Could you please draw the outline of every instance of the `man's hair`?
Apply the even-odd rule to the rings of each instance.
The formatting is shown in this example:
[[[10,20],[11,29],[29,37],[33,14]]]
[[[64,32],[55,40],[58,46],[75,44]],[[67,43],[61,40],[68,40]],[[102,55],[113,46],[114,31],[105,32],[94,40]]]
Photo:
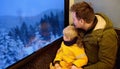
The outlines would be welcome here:
[[[83,1],[84,2],[80,2],[72,5],[70,11],[71,9],[71,11],[76,13],[76,16],[78,20],[82,18],[83,19],[88,23],[92,22],[94,20],[95,16],[94,10],[93,9],[88,3]]]
[[[64,36],[70,38],[71,40],[78,36],[78,34],[74,26],[66,26],[68,27],[64,28],[63,33]]]

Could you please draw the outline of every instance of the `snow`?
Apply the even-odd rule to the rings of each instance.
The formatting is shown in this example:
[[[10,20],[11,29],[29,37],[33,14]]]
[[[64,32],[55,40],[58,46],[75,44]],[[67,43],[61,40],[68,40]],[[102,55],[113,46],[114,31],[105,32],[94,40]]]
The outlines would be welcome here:
[[[17,39],[16,41],[9,36],[8,37],[8,33],[4,32],[3,31],[0,35],[0,50],[1,48],[0,53],[0,69],[4,69],[9,66],[25,57],[29,55],[43,47],[52,42],[61,36],[57,36],[55,39],[55,36],[51,34],[51,39],[48,41],[41,40],[40,36],[41,37],[39,34],[36,34],[36,36],[32,42],[30,44],[26,45],[24,45],[20,39]]]
[[[6,21],[8,20],[1,20],[0,18],[0,50],[1,48],[0,53],[0,69],[6,69],[6,68],[20,60],[21,60],[31,54],[44,47],[50,43],[54,41],[60,37],[62,36],[62,29],[64,28],[64,24],[63,21],[64,23],[63,12],[62,14],[60,10],[57,14],[57,11],[56,14],[52,14],[55,12],[52,12],[48,11],[50,12],[46,14],[45,15],[46,11],[42,17],[40,17],[41,15],[39,17],[38,19],[37,19],[38,15],[36,18],[37,20],[35,20],[40,22],[38,23],[39,22],[34,22],[34,24],[30,18],[31,21],[27,21],[23,20],[26,22],[21,23],[16,19],[12,19],[14,20],[10,22],[10,20]],[[37,26],[41,24],[40,19],[41,18],[41,22],[43,18],[43,22],[44,20],[49,21],[49,24],[51,24],[51,28],[50,26],[47,31],[48,31],[49,35],[48,36],[44,36],[44,38],[41,32],[41,30],[39,30],[40,26]],[[51,19],[53,21],[51,21],[47,19]],[[4,27],[2,23],[4,23],[5,26]],[[58,19],[55,17],[58,16]],[[46,15],[46,17],[43,16]],[[55,26],[52,25],[56,24],[55,25]],[[30,25],[31,23],[31,27]],[[57,23],[57,27],[56,25]],[[45,32],[44,30],[43,32]],[[6,22],[3,22],[4,21]],[[16,24],[13,24],[14,23]]]

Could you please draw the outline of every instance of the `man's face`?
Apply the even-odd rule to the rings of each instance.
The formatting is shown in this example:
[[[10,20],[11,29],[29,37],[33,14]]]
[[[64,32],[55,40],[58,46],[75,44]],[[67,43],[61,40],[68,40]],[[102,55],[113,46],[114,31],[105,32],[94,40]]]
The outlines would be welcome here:
[[[76,28],[82,28],[83,24],[80,18],[79,21],[76,16],[76,14],[77,13],[73,12],[72,13],[73,22]]]

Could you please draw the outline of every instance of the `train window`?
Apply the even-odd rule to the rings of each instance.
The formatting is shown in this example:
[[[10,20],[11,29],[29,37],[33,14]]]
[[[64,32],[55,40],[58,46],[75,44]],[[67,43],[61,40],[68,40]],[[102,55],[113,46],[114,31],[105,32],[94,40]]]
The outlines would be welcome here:
[[[0,69],[4,69],[22,59],[33,53],[39,49],[44,47],[48,44],[54,41],[62,36],[62,31],[65,26],[64,21],[65,23],[65,18],[64,14],[65,10],[64,4],[65,5],[64,0],[27,0],[1,0],[0,3],[0,50]]]

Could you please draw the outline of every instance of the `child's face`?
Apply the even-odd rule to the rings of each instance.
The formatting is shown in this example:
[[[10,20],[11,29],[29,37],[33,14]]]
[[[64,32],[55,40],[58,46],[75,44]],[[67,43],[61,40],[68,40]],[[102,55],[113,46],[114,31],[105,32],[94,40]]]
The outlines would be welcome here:
[[[69,38],[64,35],[63,37],[64,41],[70,41],[70,38]]]

